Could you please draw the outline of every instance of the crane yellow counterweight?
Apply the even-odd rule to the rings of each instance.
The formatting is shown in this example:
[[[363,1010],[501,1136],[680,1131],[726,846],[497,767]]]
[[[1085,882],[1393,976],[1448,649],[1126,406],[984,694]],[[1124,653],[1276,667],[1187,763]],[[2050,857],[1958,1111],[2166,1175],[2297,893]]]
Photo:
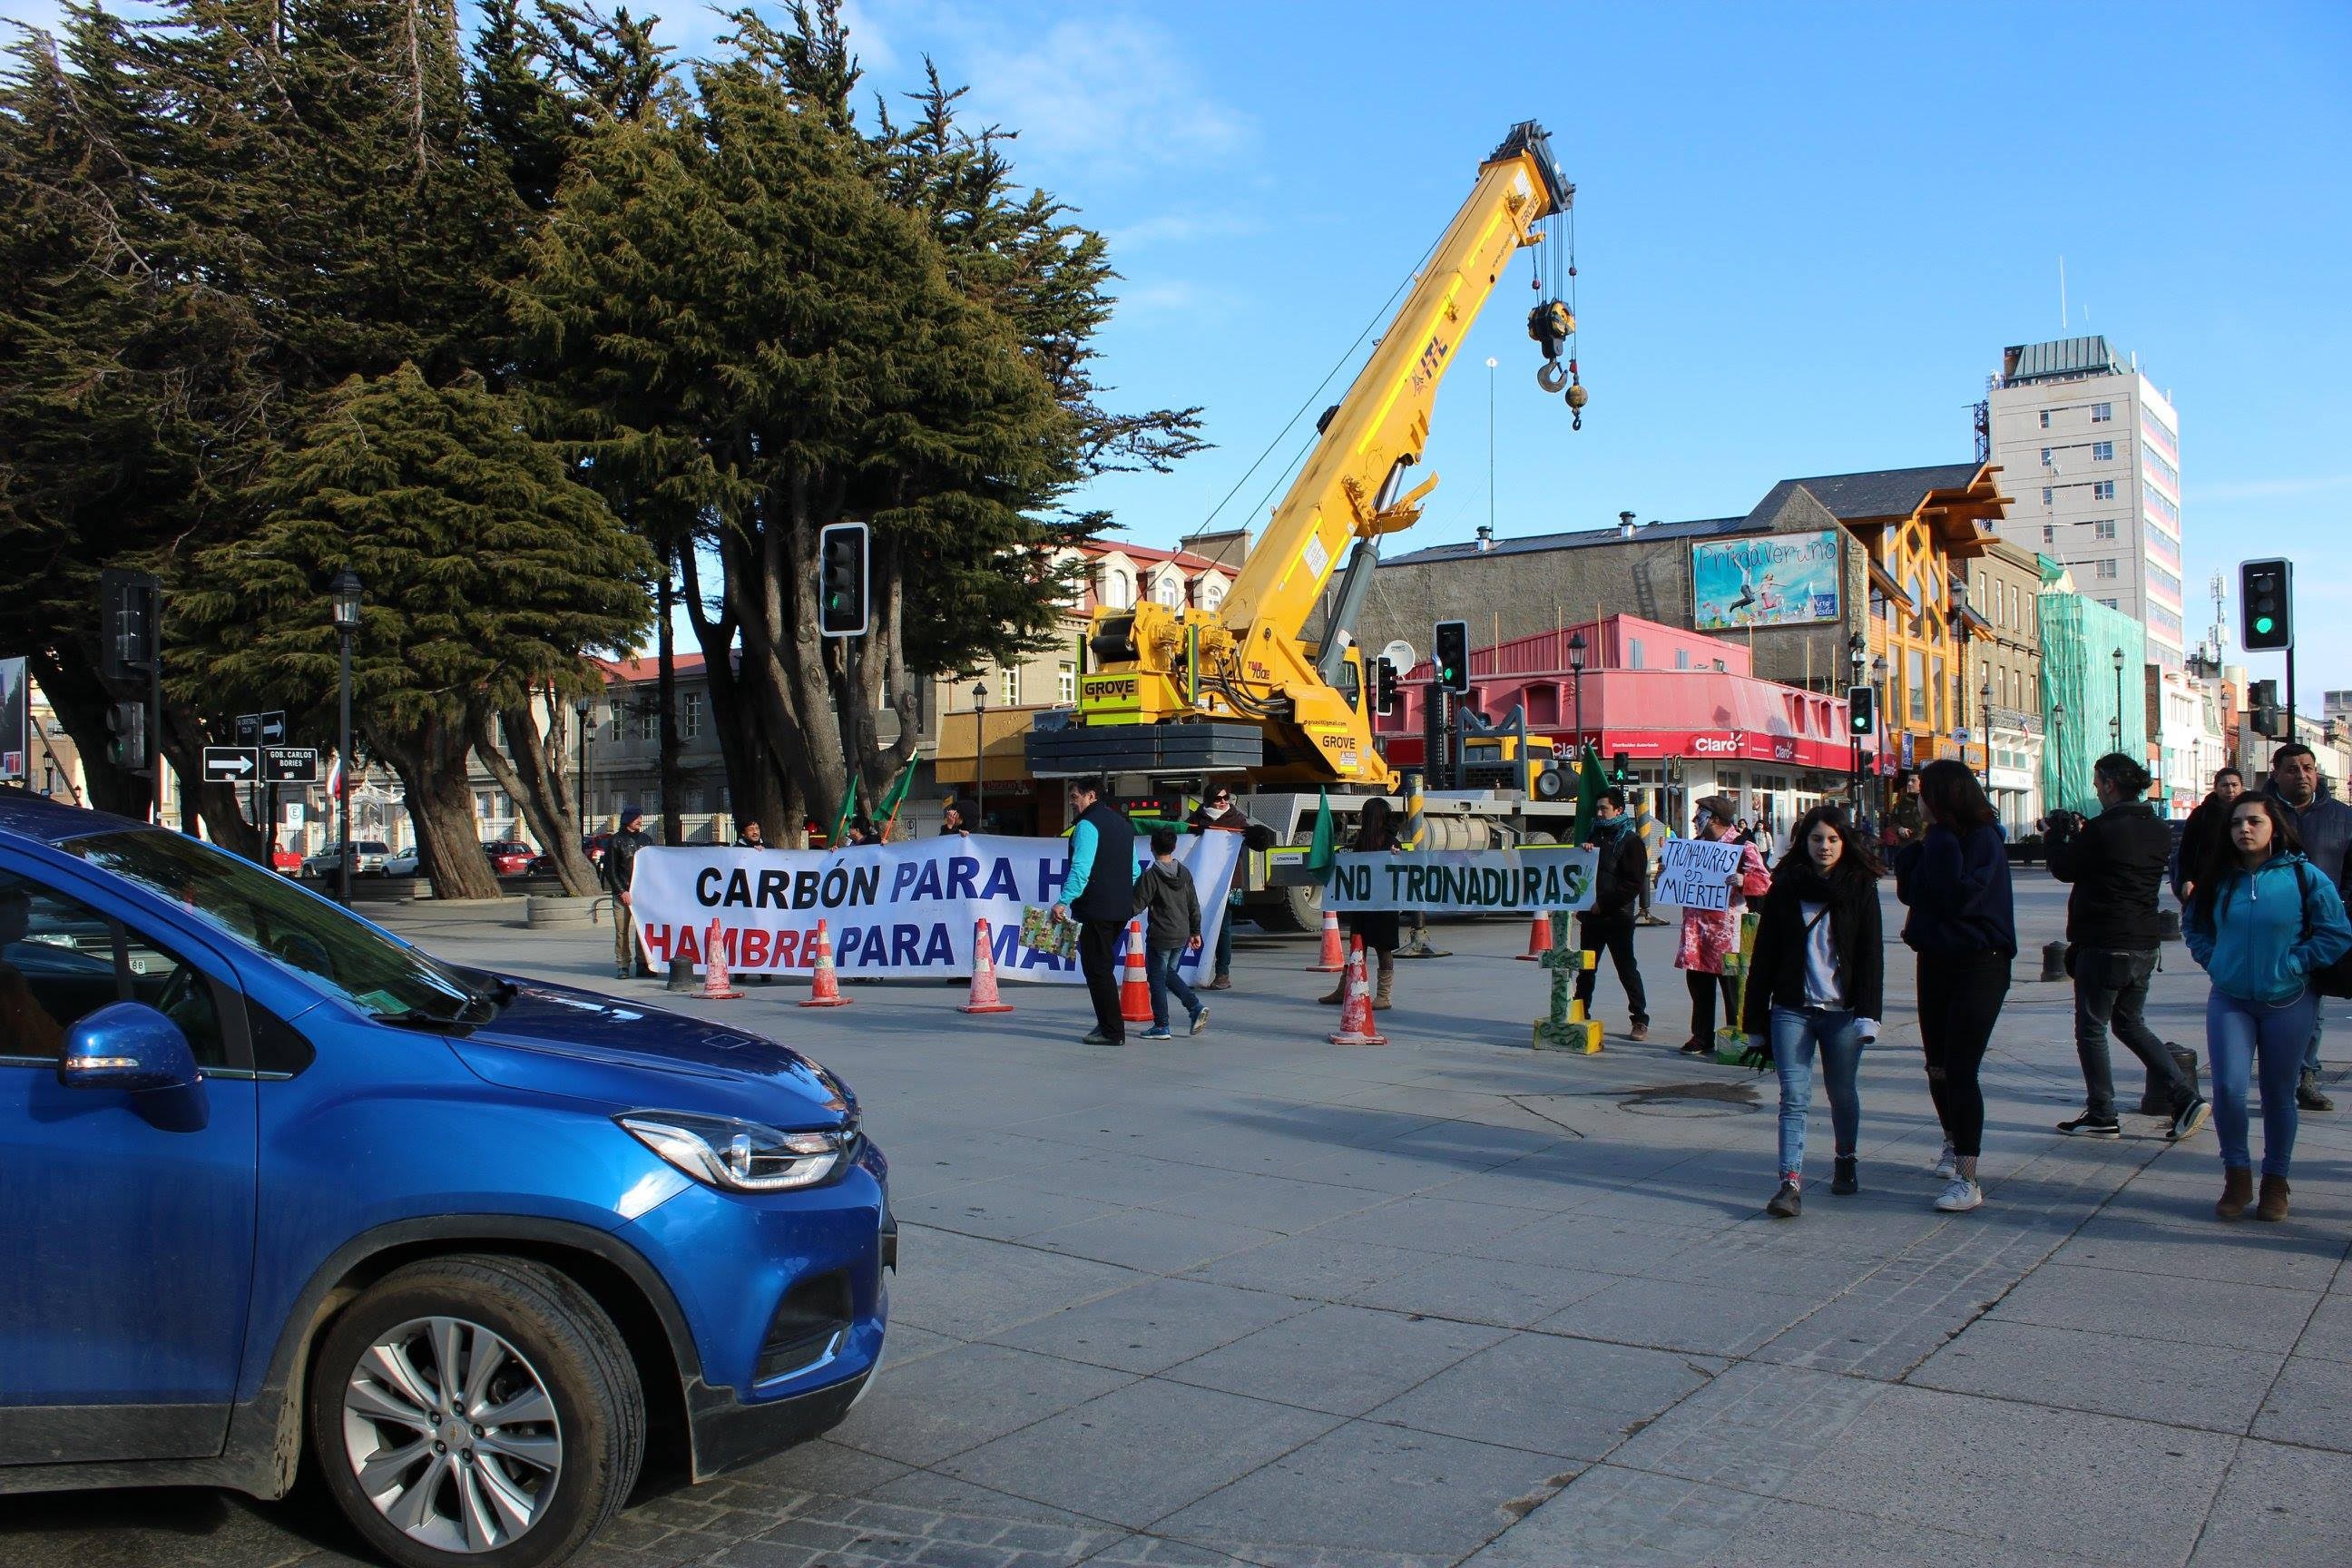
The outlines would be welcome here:
[[[1569,209],[1574,189],[1561,176],[1541,126],[1520,122],[1479,168],[1475,182],[1375,349],[1339,403],[1323,416],[1317,443],[1243,566],[1233,590],[1215,611],[1151,603],[1095,610],[1088,629],[1089,670],[1080,679],[1078,710],[1056,729],[1042,725],[1028,738],[1031,771],[1042,776],[1102,773],[1190,773],[1244,769],[1254,781],[1391,788],[1395,776],[1372,742],[1372,697],[1350,629],[1368,588],[1380,537],[1412,526],[1438,479],[1433,473],[1407,492],[1407,473],[1422,461],[1438,384],[1515,252],[1545,237],[1535,226]],[[1546,356],[1538,380],[1581,411],[1584,389],[1557,362],[1576,324],[1566,305],[1553,299],[1531,310],[1528,328]],[[1307,635],[1345,552],[1344,575],[1315,639]]]

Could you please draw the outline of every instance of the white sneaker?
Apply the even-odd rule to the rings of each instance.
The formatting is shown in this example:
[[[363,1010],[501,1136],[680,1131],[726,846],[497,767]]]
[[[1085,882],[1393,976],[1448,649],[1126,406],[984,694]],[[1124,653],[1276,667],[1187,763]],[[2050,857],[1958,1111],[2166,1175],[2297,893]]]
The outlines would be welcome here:
[[[1949,1182],[1957,1178],[1957,1154],[1953,1146],[1947,1141],[1931,1172],[1937,1179]]]
[[[1983,1194],[1976,1181],[1954,1175],[1944,1192],[1934,1203],[1935,1209],[1948,1213],[1959,1213],[1970,1211],[1983,1204]]]

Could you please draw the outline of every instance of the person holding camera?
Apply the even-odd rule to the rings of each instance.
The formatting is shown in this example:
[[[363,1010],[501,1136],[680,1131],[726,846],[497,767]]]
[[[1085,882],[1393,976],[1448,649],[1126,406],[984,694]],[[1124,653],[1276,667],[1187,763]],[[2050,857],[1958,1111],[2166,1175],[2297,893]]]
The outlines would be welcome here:
[[[2210,1107],[2145,1020],[2145,1005],[2162,945],[2158,903],[2173,853],[2171,832],[2142,797],[2153,780],[2143,765],[2118,751],[2094,763],[2094,786],[2103,810],[2095,818],[2057,809],[2047,817],[2047,861],[2053,879],[2073,885],[2067,917],[2068,963],[2074,984],[2075,1044],[2087,1093],[2083,1114],[2056,1125],[2063,1134],[2115,1139],[2120,1136],[2107,1037],[2111,1029],[2164,1088],[2171,1115],[2168,1138],[2186,1138],[2206,1123]]]

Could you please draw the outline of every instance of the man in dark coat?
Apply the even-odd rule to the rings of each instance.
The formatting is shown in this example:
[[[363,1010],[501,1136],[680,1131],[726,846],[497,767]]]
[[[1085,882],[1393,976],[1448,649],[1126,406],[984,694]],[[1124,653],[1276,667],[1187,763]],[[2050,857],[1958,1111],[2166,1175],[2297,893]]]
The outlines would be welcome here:
[[[616,977],[650,976],[653,972],[644,960],[636,943],[631,889],[635,857],[653,841],[640,828],[643,813],[633,805],[622,810],[619,829],[611,836],[602,867],[603,885],[613,894]]]
[[[1125,1045],[1125,1024],[1120,1007],[1116,970],[1120,938],[1132,914],[1135,829],[1127,817],[1111,806],[1102,783],[1090,779],[1072,783],[1068,792],[1073,822],[1066,873],[1054,913],[1055,918],[1078,921],[1080,963],[1097,1015],[1097,1026],[1081,1043],[1117,1047]]]
[[[2172,834],[2142,796],[2152,781],[2147,769],[2124,752],[2111,752],[2094,763],[2094,784],[2104,810],[2089,820],[2062,810],[2052,815],[2046,842],[2050,874],[2072,885],[2066,930],[2074,980],[2075,1043],[2087,1092],[2084,1113],[2057,1126],[2073,1136],[2120,1137],[2107,1037],[2110,1028],[2166,1089],[2171,1115],[2170,1137],[2185,1137],[2205,1123],[2210,1110],[2163,1042],[2147,1026],[2143,1011],[2162,942],[2157,902],[2171,857]]]
[[[1579,921],[1580,947],[1588,952],[1608,951],[1627,996],[1631,1038],[1637,1041],[1646,1038],[1648,1020],[1645,990],[1633,948],[1636,914],[1648,873],[1647,853],[1624,808],[1622,791],[1612,786],[1599,795],[1592,832],[1598,854],[1593,903]],[[1589,967],[1578,971],[1575,997],[1589,1009],[1597,981],[1597,968]]]
[[[2305,856],[2315,869],[2332,879],[2341,892],[2352,877],[2352,806],[2332,796],[2310,746],[2292,741],[2274,751],[2267,793],[2279,802],[2294,821]],[[2315,1010],[2312,1034],[2298,1084],[2297,1103],[2302,1110],[2332,1112],[2334,1101],[2319,1089],[2320,1043],[2324,1026],[2324,1003]]]

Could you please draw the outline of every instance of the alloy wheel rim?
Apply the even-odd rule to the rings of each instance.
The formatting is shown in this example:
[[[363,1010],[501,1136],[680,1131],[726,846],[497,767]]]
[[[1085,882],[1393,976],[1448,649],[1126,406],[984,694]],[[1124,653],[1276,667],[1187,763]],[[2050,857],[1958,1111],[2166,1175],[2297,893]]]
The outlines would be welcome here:
[[[346,1384],[341,1406],[346,1456],[359,1487],[387,1521],[418,1542],[451,1553],[479,1553],[513,1543],[542,1518],[555,1493],[563,1458],[561,1425],[544,1381],[521,1352],[498,1333],[463,1319],[440,1316],[410,1320],[381,1335],[360,1358]]]

